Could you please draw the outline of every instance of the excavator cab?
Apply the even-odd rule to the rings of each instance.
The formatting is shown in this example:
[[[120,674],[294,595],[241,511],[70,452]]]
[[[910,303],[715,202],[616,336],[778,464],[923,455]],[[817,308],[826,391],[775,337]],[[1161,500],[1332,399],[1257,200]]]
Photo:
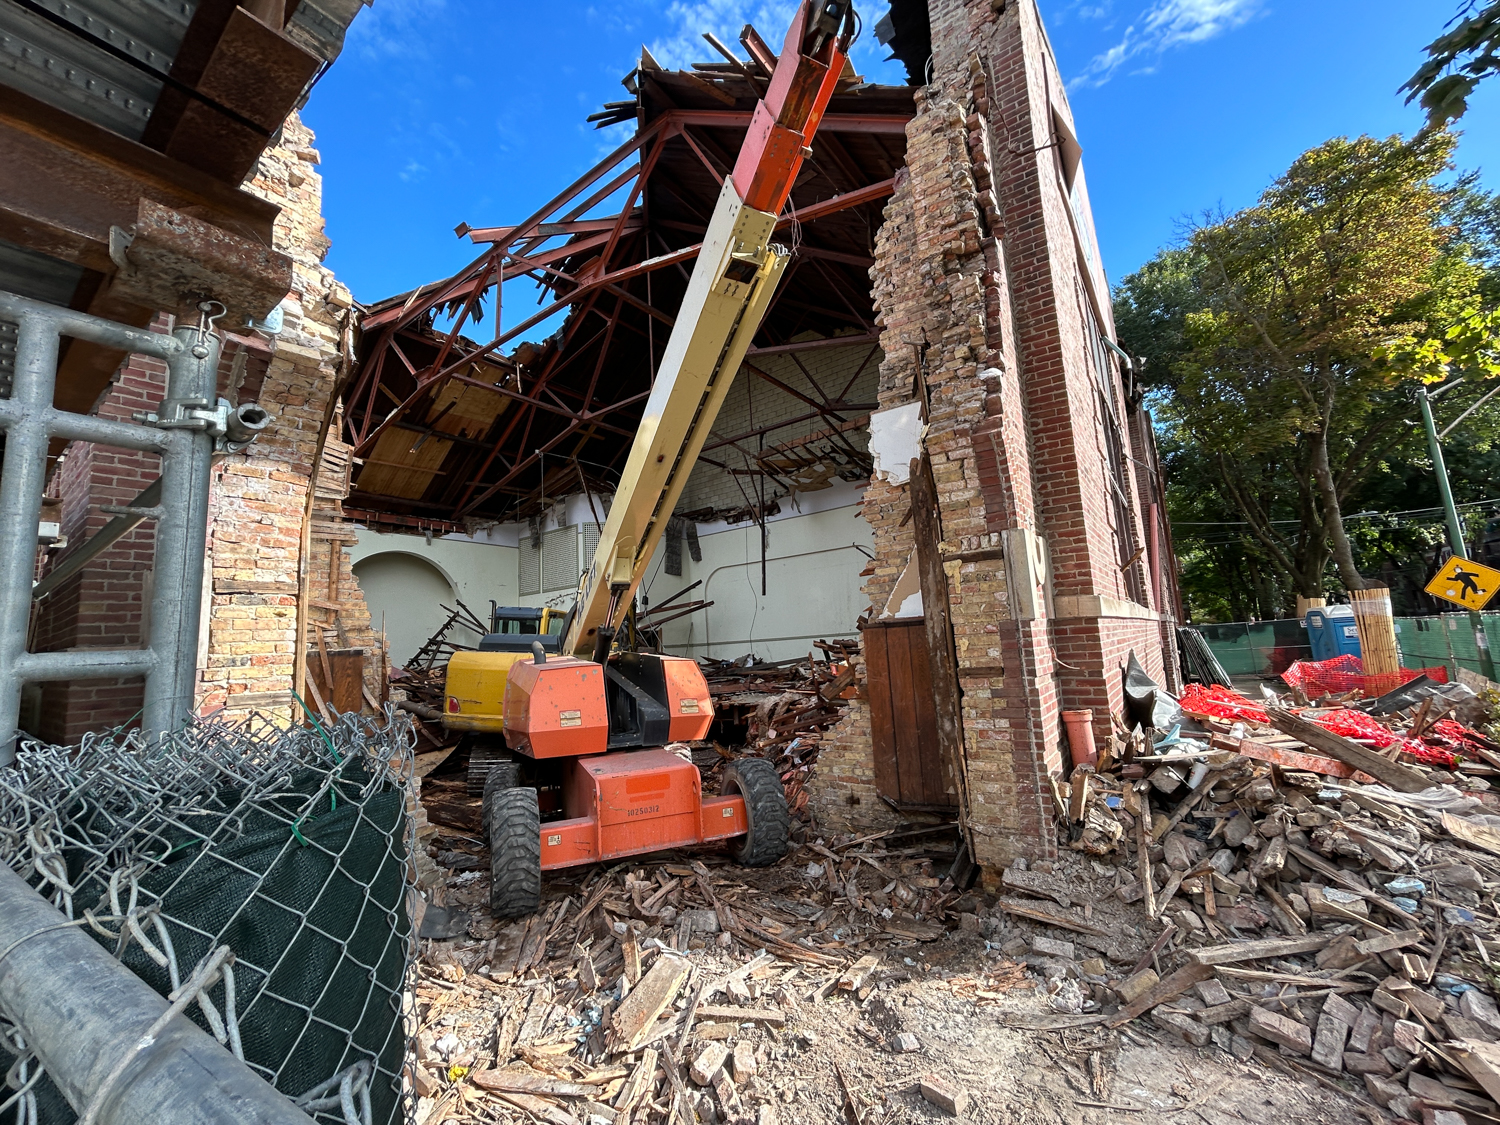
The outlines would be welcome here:
[[[492,602],[491,632],[479,642],[479,652],[519,652],[530,653],[532,643],[539,641],[546,652],[558,652],[560,643],[564,616],[552,607],[499,607]]]

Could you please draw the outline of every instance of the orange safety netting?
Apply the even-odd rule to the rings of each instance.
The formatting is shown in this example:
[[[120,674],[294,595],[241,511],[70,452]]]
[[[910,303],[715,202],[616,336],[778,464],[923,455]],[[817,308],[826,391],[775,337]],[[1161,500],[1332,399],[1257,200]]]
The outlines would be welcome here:
[[[1363,712],[1341,707],[1318,716],[1303,715],[1325,729],[1349,739],[1382,751],[1399,742],[1399,751],[1423,763],[1453,768],[1464,753],[1475,757],[1472,747],[1478,744],[1479,735],[1461,724],[1444,719],[1430,725],[1420,738],[1410,738],[1394,732]],[[1241,721],[1262,725],[1270,725],[1264,709],[1236,691],[1221,686],[1192,683],[1184,688],[1180,700],[1183,710],[1196,716],[1216,718],[1230,722]],[[1344,656],[1323,665],[1347,661],[1359,662],[1357,657]]]
[[[1438,683],[1448,683],[1447,668],[1442,666],[1422,669],[1403,669],[1393,674],[1366,674],[1360,657],[1346,654],[1320,662],[1297,661],[1281,673],[1281,678],[1290,686],[1299,688],[1310,700],[1360,690],[1369,698],[1384,694],[1424,674]]]
[[[1183,689],[1179,702],[1185,712],[1232,721],[1245,721],[1264,725],[1269,721],[1264,710],[1239,693],[1219,685],[1205,685],[1191,682]]]

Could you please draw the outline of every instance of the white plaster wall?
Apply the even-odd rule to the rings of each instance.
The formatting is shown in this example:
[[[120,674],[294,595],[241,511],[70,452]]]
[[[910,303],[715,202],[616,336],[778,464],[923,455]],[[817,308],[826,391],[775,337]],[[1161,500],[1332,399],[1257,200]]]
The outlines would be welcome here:
[[[855,636],[855,620],[869,608],[860,588],[873,537],[858,508],[864,485],[840,481],[823,490],[781,498],[781,512],[768,521],[766,595],[761,597],[759,528],[754,524],[702,524],[698,528],[703,560],[694,564],[684,541],[682,577],[664,573],[664,550],[659,548],[641,586],[648,603],[659,602],[701,578],[704,584],[682,601],[706,598],[717,604],[667,625],[664,637],[665,650],[680,655],[736,658],[750,652],[766,660],[806,655],[813,640]],[[573,591],[520,595],[517,569],[519,549],[494,543],[516,543],[530,534],[523,524],[491,528],[483,544],[438,538],[429,549],[421,536],[361,534],[355,560],[381,549],[427,550],[433,562],[457,568],[455,552],[492,552],[504,559],[503,598],[496,593],[459,594],[477,613],[487,609],[491,596],[502,604],[571,607]],[[545,529],[591,522],[593,513],[582,495],[562,498],[543,520]],[[595,509],[603,516],[605,499],[595,496]],[[580,549],[580,567],[588,564]]]
[[[665,626],[664,649],[679,655],[736,658],[751,652],[763,660],[778,660],[807,654],[814,640],[856,636],[855,621],[869,606],[860,589],[873,537],[857,506],[861,488],[844,485],[796,497],[801,513],[783,499],[783,514],[768,521],[766,594],[761,596],[760,531],[754,523],[734,526],[708,525],[699,528],[702,562],[693,563],[684,544],[682,578],[663,573],[661,552],[648,571],[647,596],[657,603],[700,578],[705,583],[682,600],[710,599],[715,605]]]
[[[488,619],[491,598],[501,605],[518,605],[517,548],[495,537],[450,536],[428,540],[422,535],[381,532],[362,527],[357,529],[358,541],[349,548],[355,575],[359,579],[362,562],[380,555],[404,555],[428,564],[449,587],[448,599],[461,599],[482,622]],[[402,591],[399,580],[400,567],[387,560],[370,572],[369,588],[360,582],[371,610],[372,625],[378,632],[384,615],[385,627],[392,646],[392,665],[402,664],[447,617],[435,603],[442,586],[426,580],[428,572],[414,568],[412,589]],[[473,644],[478,638],[472,631],[453,630],[452,639],[459,644]]]

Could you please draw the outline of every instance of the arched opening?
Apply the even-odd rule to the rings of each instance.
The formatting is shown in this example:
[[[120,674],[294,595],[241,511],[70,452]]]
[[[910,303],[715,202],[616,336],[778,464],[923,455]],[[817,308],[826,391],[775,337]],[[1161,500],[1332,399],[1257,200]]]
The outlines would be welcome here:
[[[439,569],[417,556],[401,552],[386,552],[366,558],[353,565],[353,570],[370,611],[372,625],[378,631],[384,623],[392,667],[403,667],[448,617],[441,605],[454,605],[455,589]]]

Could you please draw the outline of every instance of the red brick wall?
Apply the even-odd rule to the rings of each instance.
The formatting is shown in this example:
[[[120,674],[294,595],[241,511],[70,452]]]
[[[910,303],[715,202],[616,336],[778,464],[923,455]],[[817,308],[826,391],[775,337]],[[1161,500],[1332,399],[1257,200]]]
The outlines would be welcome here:
[[[1065,94],[1033,0],[1015,0],[997,13],[989,0],[930,0],[935,82],[918,93],[916,116],[907,128],[907,166],[887,207],[872,271],[884,356],[878,397],[883,408],[925,398],[925,443],[937,488],[963,714],[967,821],[976,860],[993,868],[1020,854],[1049,855],[1056,848],[1048,776],[1062,773],[1068,756],[1059,719],[1062,709],[1092,708],[1102,738],[1122,705],[1121,669],[1133,649],[1152,676],[1163,677],[1162,634],[1143,559],[1121,566],[1146,541],[1127,408],[1118,368],[1099,340],[1114,332],[1080,170],[1070,184],[1057,146],[1056,120],[1072,129]],[[825,785],[814,806],[830,828],[860,828],[888,818],[874,798],[868,710],[860,702],[825,741],[818,768]],[[875,555],[865,589],[875,614],[882,612],[913,548],[906,485],[876,479],[866,492],[862,514],[874,531]]]
[[[140,646],[145,643],[155,538],[154,522],[144,521],[43,601],[32,646],[37,651]],[[62,525],[70,547],[51,554],[49,570],[115,517],[100,510],[103,505],[127,505],[160,474],[159,459],[155,454],[75,442],[67,446],[50,491],[63,499]],[[128,723],[142,707],[143,679],[53,681],[42,686],[42,727],[33,733],[51,742],[74,743],[85,733]],[[156,407],[167,385],[165,363],[150,357],[132,356],[122,365],[97,412],[102,417],[130,423],[132,413]],[[159,317],[153,329],[166,331],[168,320]]]

